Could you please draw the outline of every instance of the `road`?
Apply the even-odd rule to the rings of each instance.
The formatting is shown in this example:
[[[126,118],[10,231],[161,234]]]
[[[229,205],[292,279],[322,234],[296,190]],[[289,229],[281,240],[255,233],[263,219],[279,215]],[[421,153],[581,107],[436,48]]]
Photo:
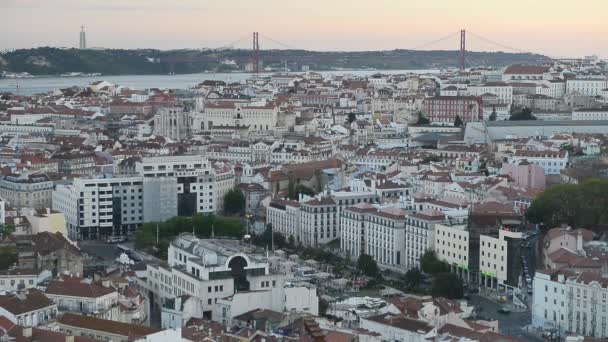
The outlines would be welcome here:
[[[504,334],[528,340],[529,341],[542,341],[544,340],[532,334],[527,333],[524,329],[524,327],[531,324],[531,311],[519,312],[512,312],[509,314],[501,314],[496,311],[501,308],[501,305],[486,298],[478,295],[471,295],[469,302],[471,305],[475,305],[476,308],[481,307],[482,311],[476,310],[479,317],[484,319],[499,320],[499,331]]]

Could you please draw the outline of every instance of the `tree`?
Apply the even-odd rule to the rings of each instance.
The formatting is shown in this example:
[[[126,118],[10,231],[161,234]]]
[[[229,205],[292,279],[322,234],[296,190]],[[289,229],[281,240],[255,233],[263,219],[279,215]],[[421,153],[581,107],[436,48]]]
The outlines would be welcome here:
[[[456,274],[448,272],[442,272],[444,273],[439,273],[434,276],[432,284],[431,293],[433,296],[440,297],[444,297],[450,299],[459,299],[463,297],[463,285],[462,281]]]
[[[430,120],[425,117],[420,111],[418,117],[417,125],[426,125],[430,124]]]
[[[493,106],[493,109],[489,117],[489,121],[496,121],[497,117],[496,108],[497,107]]]
[[[7,224],[2,227],[2,237],[5,238],[11,235],[15,232],[16,228],[17,227],[13,224]]]
[[[237,214],[242,212],[245,208],[245,197],[243,193],[240,189],[232,189],[225,194],[224,201],[224,209],[225,213],[230,214]]]
[[[419,269],[415,268],[411,268],[413,269],[408,270],[404,276],[404,282],[407,288],[409,289],[413,289],[418,288],[422,280],[423,276]]]
[[[511,114],[509,120],[513,121],[528,120],[536,120],[537,118],[533,115],[531,110],[529,108],[525,107],[512,107],[511,110]]]
[[[347,119],[349,124],[352,123],[357,120],[357,118],[356,114],[351,112],[352,113],[348,113],[348,117]]]
[[[379,269],[375,260],[369,255],[365,254],[361,254],[357,262],[357,268],[364,274],[371,277],[375,277],[379,275]]]
[[[292,249],[297,247],[296,246],[295,239],[293,235],[289,235],[289,236],[287,240],[287,246]]]
[[[438,260],[433,250],[429,250],[421,256],[420,261],[421,267],[423,272],[433,275],[436,274],[449,271],[449,265],[442,261]]]
[[[454,127],[461,127],[463,126],[463,122],[460,116],[458,115],[456,115],[454,122]]]
[[[608,180],[595,178],[591,178],[579,184],[563,184],[555,185],[547,189],[536,197],[526,212],[526,216],[529,221],[533,223],[541,223],[550,228],[557,226],[564,223],[574,227],[584,227],[593,228],[605,225],[608,221]]]
[[[18,261],[16,248],[13,246],[7,246],[3,247],[0,247],[0,270],[5,270],[14,265],[17,261],[17,259]]]

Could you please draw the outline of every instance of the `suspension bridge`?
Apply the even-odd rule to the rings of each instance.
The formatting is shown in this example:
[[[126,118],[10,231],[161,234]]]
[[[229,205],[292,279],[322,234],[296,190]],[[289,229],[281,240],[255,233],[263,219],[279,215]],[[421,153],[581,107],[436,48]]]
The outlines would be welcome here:
[[[292,62],[305,63],[335,60],[339,58],[350,61],[362,60],[370,57],[356,52],[342,52],[339,57],[335,54],[329,53],[320,54],[295,47],[254,31],[252,35],[248,35],[215,50],[215,51],[236,50],[245,50],[241,48],[234,48],[244,42],[249,41],[250,46],[248,54],[227,57],[216,54],[211,54],[203,56],[171,56],[159,58],[158,62],[165,63],[170,74],[174,74],[178,63],[204,62],[220,62],[227,59],[242,63],[251,63],[250,71],[254,73],[260,73],[262,61],[287,63]],[[528,51],[492,40],[476,33],[463,29],[439,38],[407,49],[400,49],[406,51],[424,51],[459,37],[458,54],[457,64],[463,72],[467,66],[474,66],[467,53],[467,44],[473,39],[500,51],[514,53],[525,53],[542,56],[547,62],[553,59],[542,53]],[[405,57],[401,54],[384,54],[380,57],[386,61],[397,61]],[[265,50],[260,49],[260,36],[266,42],[279,47]],[[294,53],[287,55],[278,55],[275,50],[293,50]]]

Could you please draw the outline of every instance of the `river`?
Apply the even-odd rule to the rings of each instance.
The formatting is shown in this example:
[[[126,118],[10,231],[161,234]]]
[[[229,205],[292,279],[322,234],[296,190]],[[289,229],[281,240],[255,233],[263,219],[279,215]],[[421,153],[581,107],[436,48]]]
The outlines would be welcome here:
[[[133,89],[146,89],[150,88],[171,89],[187,89],[206,80],[221,80],[227,82],[239,82],[251,77],[252,73],[201,73],[197,74],[161,75],[131,75],[109,76],[63,77],[44,77],[22,78],[14,79],[10,78],[0,79],[0,92],[8,92],[17,93],[20,95],[30,95],[38,93],[43,93],[73,86],[83,87],[97,80],[105,80],[120,85],[126,86]],[[431,73],[438,73],[440,70],[354,70],[352,71],[328,71],[318,72],[325,76],[336,75],[344,75],[367,76],[378,73],[387,74],[403,74],[412,73],[416,74]]]

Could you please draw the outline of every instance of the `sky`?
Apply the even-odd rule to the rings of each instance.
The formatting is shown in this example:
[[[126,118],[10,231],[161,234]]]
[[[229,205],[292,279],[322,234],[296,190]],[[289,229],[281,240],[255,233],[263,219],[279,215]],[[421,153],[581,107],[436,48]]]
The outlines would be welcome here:
[[[235,41],[234,47],[250,48],[252,31],[260,32],[260,49],[290,47],[314,50],[335,51],[409,49],[459,49],[459,30],[467,29],[467,50],[480,51],[521,51],[542,53],[552,57],[576,57],[594,54],[608,58],[608,0],[307,0],[27,0],[0,0],[0,50],[44,46],[77,47],[80,25],[86,26],[88,46],[111,48],[156,48],[160,49],[218,47],[224,47]],[[443,37],[447,38],[434,44],[427,44]]]

